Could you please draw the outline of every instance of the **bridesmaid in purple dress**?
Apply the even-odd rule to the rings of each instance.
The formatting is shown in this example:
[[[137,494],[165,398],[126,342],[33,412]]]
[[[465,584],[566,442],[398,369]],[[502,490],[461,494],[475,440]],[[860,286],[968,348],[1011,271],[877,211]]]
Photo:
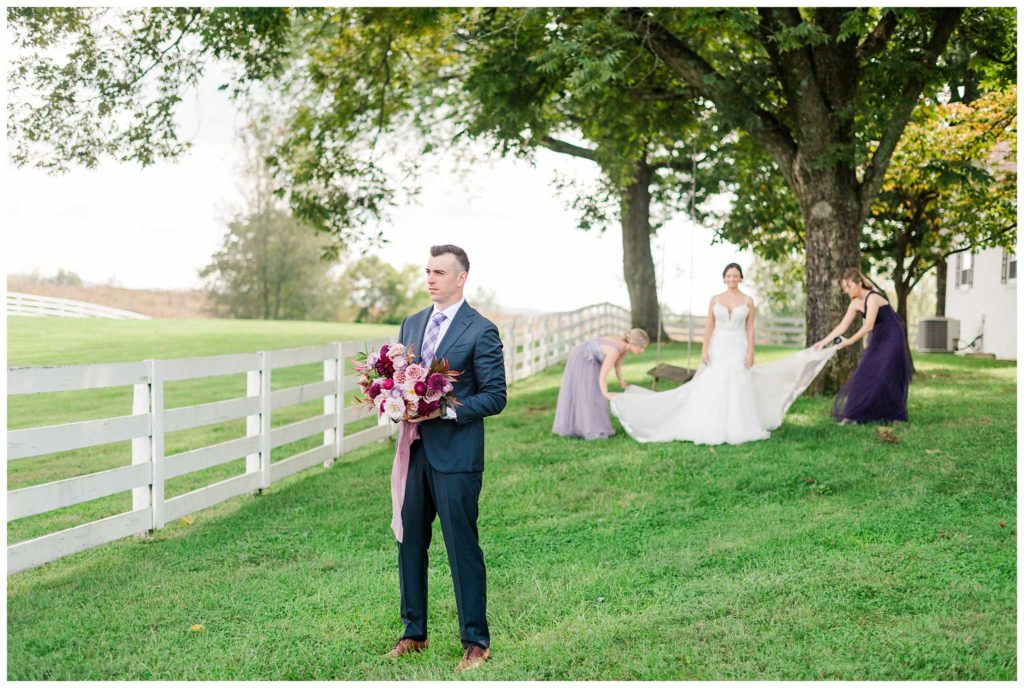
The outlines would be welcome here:
[[[833,405],[832,417],[844,424],[850,422],[860,423],[877,421],[887,423],[908,420],[907,406],[908,390],[912,374],[912,361],[902,321],[882,294],[872,289],[863,274],[858,269],[848,269],[843,274],[841,284],[845,293],[851,297],[851,303],[841,323],[814,346],[819,349],[847,330],[858,314],[863,316],[863,325],[855,334],[838,345],[840,349],[850,345],[870,332],[871,336],[860,363],[837,395]]]
[[[608,403],[610,397],[607,386],[607,378],[613,367],[620,385],[625,389],[627,385],[622,379],[621,364],[626,353],[641,354],[649,342],[649,337],[643,329],[633,328],[620,337],[611,336],[591,339],[575,347],[569,354],[558,398],[553,429],[554,434],[569,437],[581,437],[588,440],[610,437],[615,432],[611,424]]]

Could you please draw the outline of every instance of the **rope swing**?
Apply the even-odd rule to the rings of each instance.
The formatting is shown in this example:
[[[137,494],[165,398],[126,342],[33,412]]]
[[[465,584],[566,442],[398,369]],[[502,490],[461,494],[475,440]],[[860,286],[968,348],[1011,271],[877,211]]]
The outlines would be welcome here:
[[[656,389],[659,379],[676,380],[683,383],[689,380],[695,372],[691,366],[693,331],[693,276],[694,270],[695,228],[691,228],[690,237],[690,256],[688,308],[687,364],[686,368],[661,363],[661,348],[663,327],[665,263],[666,242],[664,235],[661,240],[660,275],[657,289],[659,306],[656,357],[656,366],[646,373],[653,378],[652,389]],[[696,157],[691,151],[691,185],[689,203],[689,218],[694,222],[696,174]]]

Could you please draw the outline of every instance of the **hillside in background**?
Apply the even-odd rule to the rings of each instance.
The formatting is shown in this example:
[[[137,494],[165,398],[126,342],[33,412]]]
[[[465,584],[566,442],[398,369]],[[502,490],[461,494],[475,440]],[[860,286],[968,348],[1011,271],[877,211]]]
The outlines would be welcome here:
[[[10,275],[7,279],[7,289],[11,292],[20,292],[43,296],[70,299],[141,313],[156,318],[210,318],[207,308],[209,302],[207,296],[201,291],[150,290],[130,289],[106,285],[83,285],[79,286],[60,284],[26,275]]]
[[[163,290],[131,289],[107,285],[85,284],[80,285],[56,284],[53,280],[29,275],[8,275],[7,280],[8,292],[19,292],[43,296],[76,300],[140,313],[156,318],[195,319],[207,319],[213,317],[208,310],[210,302],[205,292],[194,290]],[[546,312],[534,309],[495,307],[486,305],[478,309],[487,317],[497,322],[505,319],[534,315]],[[473,299],[471,295],[468,299],[472,305]]]

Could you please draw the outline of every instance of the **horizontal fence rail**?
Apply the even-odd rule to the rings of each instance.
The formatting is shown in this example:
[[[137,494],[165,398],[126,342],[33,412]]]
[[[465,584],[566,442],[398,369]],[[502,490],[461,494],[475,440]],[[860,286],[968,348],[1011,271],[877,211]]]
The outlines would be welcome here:
[[[373,410],[349,402],[357,390],[355,375],[346,375],[348,363],[361,351],[371,351],[392,340],[380,338],[290,349],[181,359],[106,364],[8,368],[9,396],[131,386],[133,391],[131,415],[8,431],[8,460],[28,461],[36,456],[130,440],[132,465],[8,491],[7,522],[130,491],[133,510],[8,546],[8,575],[124,537],[152,532],[175,520],[231,498],[263,490],[286,477],[316,465],[329,466],[345,454],[395,434],[397,426],[389,422],[345,436],[345,426],[375,415]],[[630,327],[629,311],[609,304],[598,304],[570,312],[505,320],[497,322],[503,343],[507,378],[509,385],[565,360],[572,347],[592,337],[619,333]],[[246,376],[246,393],[236,398],[169,409],[164,408],[164,383],[236,374]],[[245,418],[246,436],[166,456],[163,439],[167,433]],[[206,469],[245,457],[244,473],[169,499],[164,496],[166,480]],[[322,380],[271,391],[274,370],[321,362]],[[271,415],[280,409],[322,399],[322,414],[272,429]],[[314,435],[323,438],[317,447],[271,462],[272,450]]]
[[[631,319],[629,310],[611,304],[605,303],[585,307],[575,311],[501,320],[497,323],[504,348],[504,356],[507,382],[511,384],[566,360],[569,352],[576,345],[593,337],[619,334],[630,328]]]
[[[150,316],[134,312],[81,301],[16,292],[7,292],[7,315],[17,315],[49,317],[94,318],[149,320]]]
[[[805,323],[803,318],[769,317],[757,317],[755,323],[755,343],[763,345],[792,346],[804,347],[805,338]],[[692,341],[701,342],[707,319],[706,314],[689,316],[682,314],[666,313],[664,319],[665,332],[673,339],[680,341],[689,341],[692,333]]]
[[[755,343],[761,345],[804,347],[806,329],[804,317],[756,317],[755,336]],[[673,340],[688,342],[692,332],[692,341],[701,342],[707,319],[707,315],[695,315],[677,314],[665,313],[665,331]],[[909,327],[909,341],[916,341],[917,322],[912,322]],[[849,331],[850,335],[860,326],[856,324]]]

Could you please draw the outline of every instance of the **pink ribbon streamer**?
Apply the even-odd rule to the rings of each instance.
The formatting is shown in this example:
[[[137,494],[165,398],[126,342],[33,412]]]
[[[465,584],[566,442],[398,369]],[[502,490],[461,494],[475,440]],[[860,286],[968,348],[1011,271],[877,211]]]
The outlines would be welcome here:
[[[399,428],[391,476],[392,517],[391,528],[400,544],[403,540],[403,531],[401,514],[406,487],[410,457],[410,449],[412,442],[420,437],[418,425],[402,421]]]

